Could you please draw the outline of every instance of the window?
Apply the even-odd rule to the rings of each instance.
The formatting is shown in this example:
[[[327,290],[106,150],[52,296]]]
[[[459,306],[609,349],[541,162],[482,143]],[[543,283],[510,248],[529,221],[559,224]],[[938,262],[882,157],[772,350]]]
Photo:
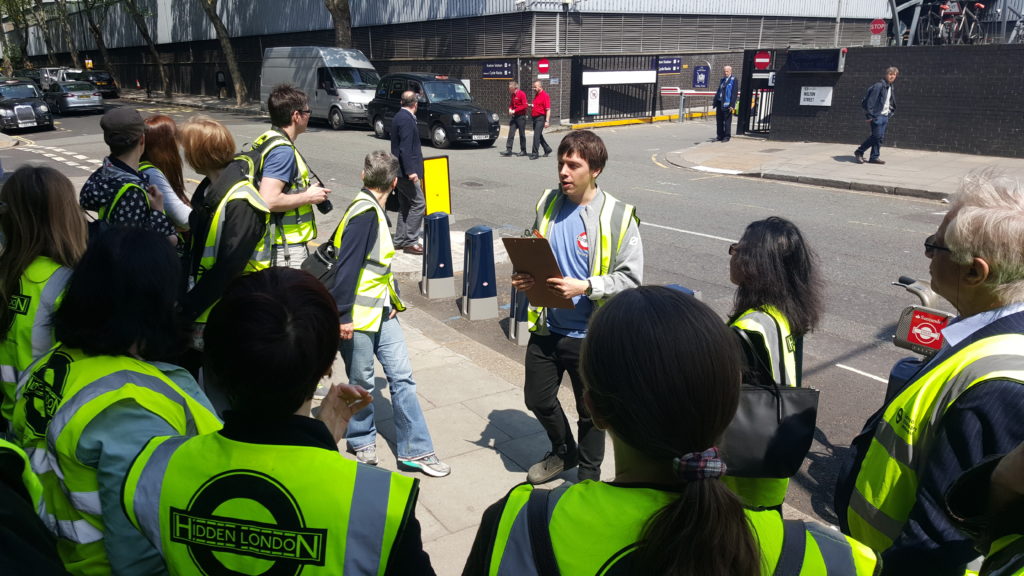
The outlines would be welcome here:
[[[402,94],[405,89],[405,81],[402,79],[392,79],[390,87],[388,97],[392,99],[400,99]]]

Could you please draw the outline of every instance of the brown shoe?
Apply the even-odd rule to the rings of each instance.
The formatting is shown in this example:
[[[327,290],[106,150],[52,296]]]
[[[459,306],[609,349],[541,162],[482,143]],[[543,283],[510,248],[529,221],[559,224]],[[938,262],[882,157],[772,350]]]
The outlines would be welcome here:
[[[868,160],[868,163],[874,164],[878,164],[883,165],[887,163],[883,160],[879,159],[870,159],[872,160]]]
[[[419,255],[424,255],[424,249],[421,245],[417,244],[413,244],[405,247],[402,249],[404,253],[408,254]]]

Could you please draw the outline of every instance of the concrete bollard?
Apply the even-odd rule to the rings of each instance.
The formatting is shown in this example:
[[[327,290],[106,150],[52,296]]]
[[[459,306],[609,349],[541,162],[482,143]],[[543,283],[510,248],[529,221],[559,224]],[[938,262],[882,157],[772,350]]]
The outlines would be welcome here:
[[[424,250],[420,288],[421,294],[432,300],[455,297],[454,278],[452,263],[450,233],[448,215],[442,212],[438,212],[426,216],[424,220]]]
[[[511,291],[509,320],[508,333],[508,338],[519,346],[527,346],[530,335],[528,319],[528,300],[525,292],[518,291],[513,287]]]
[[[498,318],[498,304],[497,300],[492,230],[488,227],[480,225],[467,230],[465,236],[464,271],[462,306],[462,316],[472,321]]]

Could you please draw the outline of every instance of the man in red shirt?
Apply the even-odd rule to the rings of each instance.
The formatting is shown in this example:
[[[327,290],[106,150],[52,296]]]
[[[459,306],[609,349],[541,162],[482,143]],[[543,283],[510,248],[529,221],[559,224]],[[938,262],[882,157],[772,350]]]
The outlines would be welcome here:
[[[525,136],[526,114],[528,107],[526,93],[519,89],[519,84],[515,81],[511,81],[507,87],[511,96],[509,108],[510,120],[506,152],[501,153],[502,156],[511,156],[515,135],[515,131],[518,129],[521,148],[520,156],[526,156],[527,152]]]
[[[549,126],[551,107],[549,95],[544,90],[540,81],[534,81],[532,87],[534,94],[534,100],[531,114],[532,116],[534,135],[533,141],[532,154],[528,157],[532,160],[538,159],[539,148],[543,146],[545,158],[553,151],[544,138],[543,133],[544,128]]]

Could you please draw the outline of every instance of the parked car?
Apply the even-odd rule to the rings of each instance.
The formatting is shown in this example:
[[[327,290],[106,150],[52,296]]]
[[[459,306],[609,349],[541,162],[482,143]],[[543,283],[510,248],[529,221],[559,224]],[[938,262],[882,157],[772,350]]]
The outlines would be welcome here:
[[[41,75],[39,69],[21,69],[15,71],[15,78],[18,79],[26,78],[32,81],[37,87],[41,89]]]
[[[71,112],[104,111],[102,95],[95,86],[88,82],[80,81],[66,81],[62,82],[51,83],[49,89],[44,91],[43,97],[47,104],[58,113],[64,116]]]
[[[100,70],[84,70],[68,69],[64,71],[62,80],[69,81],[76,80],[89,82],[95,85],[104,98],[117,98],[120,96],[118,87],[112,76],[108,72]]]
[[[483,108],[474,103],[468,89],[461,81],[441,75],[422,73],[396,73],[385,75],[378,84],[374,99],[366,106],[376,137],[387,138],[392,120],[400,108],[400,95],[408,89],[420,94],[418,110],[416,115],[421,139],[429,139],[436,148],[447,148],[454,142],[476,142],[483,147],[491,147],[499,136],[500,124],[498,115],[494,112]]]
[[[343,128],[345,124],[369,124],[365,106],[374,96],[379,76],[371,63],[360,50],[312,46],[295,47],[274,47],[265,49],[261,75],[260,101],[263,109],[273,87],[284,82],[293,84],[308,95],[312,119],[327,121],[332,128],[337,130]]]
[[[0,129],[10,129],[36,127],[53,129],[53,119],[49,107],[42,99],[39,91],[32,82],[12,81],[0,84]]]

